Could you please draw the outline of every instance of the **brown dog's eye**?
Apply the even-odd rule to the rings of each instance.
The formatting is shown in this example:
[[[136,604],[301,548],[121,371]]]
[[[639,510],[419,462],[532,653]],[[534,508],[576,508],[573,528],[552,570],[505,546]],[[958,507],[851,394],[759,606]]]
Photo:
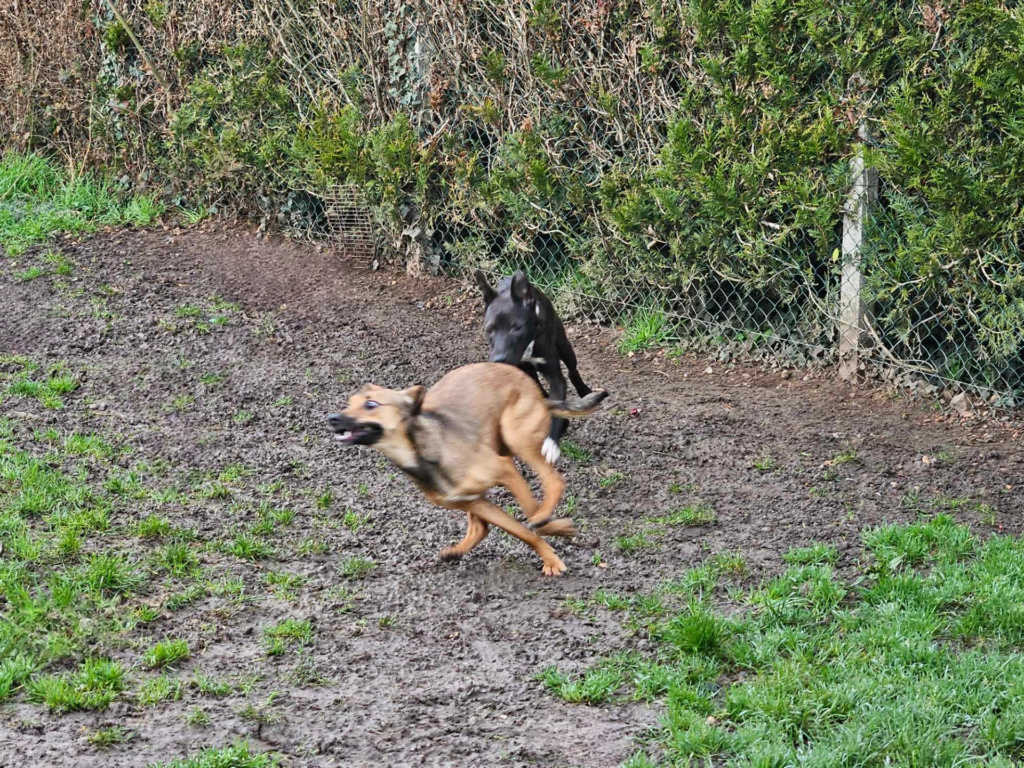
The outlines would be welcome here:
[[[376,409],[380,404],[375,401],[369,400],[364,405],[365,410],[371,410]]]

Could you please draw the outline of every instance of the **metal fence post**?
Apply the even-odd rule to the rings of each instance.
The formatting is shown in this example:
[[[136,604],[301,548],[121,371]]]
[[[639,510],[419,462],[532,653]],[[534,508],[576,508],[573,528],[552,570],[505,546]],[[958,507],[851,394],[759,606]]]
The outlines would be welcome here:
[[[877,170],[866,163],[865,148],[870,139],[867,123],[862,123],[858,131],[859,143],[851,160],[851,184],[844,206],[842,248],[842,266],[839,301],[839,376],[847,380],[856,380],[860,370],[860,357],[867,330],[868,310],[864,294],[863,255],[867,226],[872,208],[877,200],[879,179]]]
[[[421,140],[425,135],[431,119],[431,110],[429,97],[432,50],[430,35],[430,4],[424,0],[413,0],[415,9],[413,35],[407,50],[410,80],[408,93],[414,126]],[[415,222],[406,228],[403,235],[409,239],[406,254],[406,272],[413,276],[420,276],[428,272],[429,260],[428,213],[429,201],[423,198],[416,207]]]

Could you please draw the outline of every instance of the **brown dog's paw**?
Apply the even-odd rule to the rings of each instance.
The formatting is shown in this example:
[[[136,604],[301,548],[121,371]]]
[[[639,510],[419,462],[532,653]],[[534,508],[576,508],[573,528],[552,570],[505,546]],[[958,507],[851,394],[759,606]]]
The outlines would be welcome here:
[[[557,577],[562,575],[566,570],[566,566],[560,559],[556,558],[553,562],[545,562],[542,569],[543,574],[547,576],[553,576]]]
[[[462,558],[463,552],[456,547],[449,547],[441,551],[439,555],[440,560],[447,562],[456,561]]]
[[[571,519],[565,518],[552,520],[535,529],[536,533],[545,536],[554,536],[566,538],[571,538],[577,535],[578,531]]]

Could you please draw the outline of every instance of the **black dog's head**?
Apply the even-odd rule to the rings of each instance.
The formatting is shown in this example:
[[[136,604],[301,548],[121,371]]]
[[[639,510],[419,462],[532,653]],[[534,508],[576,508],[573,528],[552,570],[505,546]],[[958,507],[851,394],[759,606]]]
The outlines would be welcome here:
[[[485,300],[485,330],[490,350],[489,362],[498,362],[516,365],[520,363],[537,330],[538,308],[532,287],[523,272],[518,271],[510,278],[502,278],[497,290],[491,287],[483,273],[478,270],[474,275]]]

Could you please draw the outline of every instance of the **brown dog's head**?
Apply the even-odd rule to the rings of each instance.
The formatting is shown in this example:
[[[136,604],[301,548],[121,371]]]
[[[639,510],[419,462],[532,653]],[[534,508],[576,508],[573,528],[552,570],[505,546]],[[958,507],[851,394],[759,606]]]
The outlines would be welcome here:
[[[408,433],[408,421],[419,413],[425,391],[421,385],[400,391],[388,389],[374,385],[367,385],[349,399],[347,407],[339,414],[331,414],[328,418],[328,424],[336,434],[336,439],[347,444],[374,446],[386,454],[410,444]]]

